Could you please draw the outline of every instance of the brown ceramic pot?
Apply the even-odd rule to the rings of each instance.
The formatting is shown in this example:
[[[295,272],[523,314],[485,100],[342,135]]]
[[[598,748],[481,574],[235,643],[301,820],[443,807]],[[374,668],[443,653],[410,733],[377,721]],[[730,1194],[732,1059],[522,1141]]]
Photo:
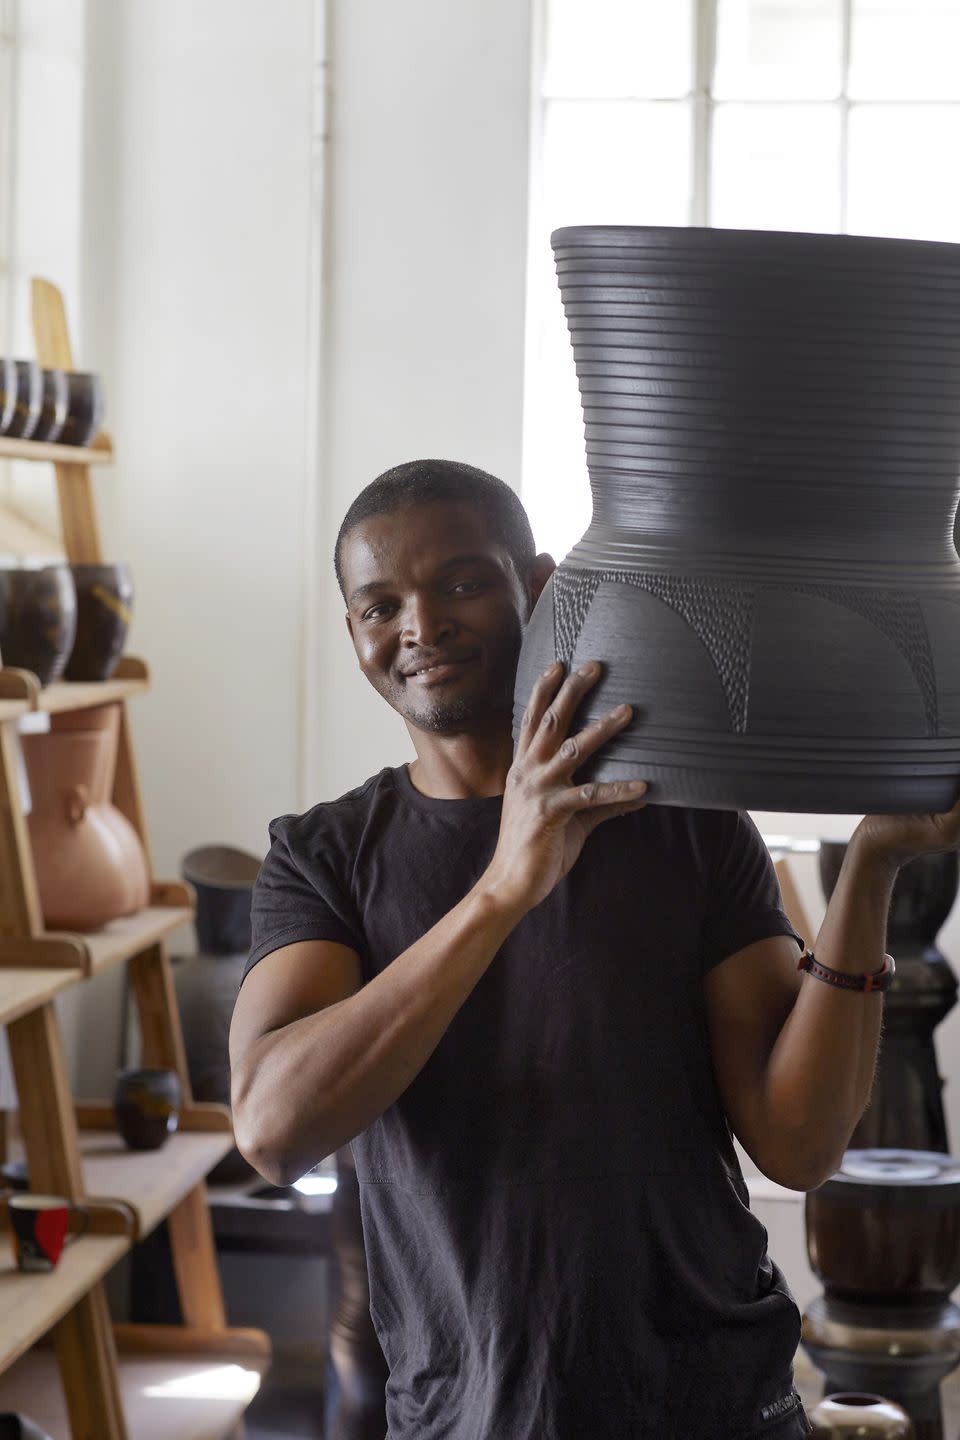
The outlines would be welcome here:
[[[78,615],[75,641],[66,669],[66,678],[71,681],[106,681],[111,677],[122,654],[130,622],[134,591],[129,567],[123,564],[76,564],[71,567],[76,588]]]
[[[96,929],[111,920],[137,911],[147,905],[151,886],[144,848],[131,824],[111,802],[119,732],[119,706],[103,706],[88,730],[53,728],[49,733],[22,736],[22,746],[29,780],[32,806],[28,821],[44,921],[50,928]]]
[[[62,563],[44,567],[0,570],[0,653],[4,665],[28,670],[35,674],[43,686],[60,678],[75,642],[77,622],[77,599],[74,581],[68,564]]]
[[[809,1416],[815,1440],[913,1440],[914,1430],[910,1419],[900,1406],[877,1395],[864,1393],[844,1392],[825,1397]]]
[[[948,1155],[935,1152],[880,1150],[847,1150],[841,1168],[825,1184],[807,1194],[805,1208],[808,1257],[812,1269],[824,1285],[828,1298],[855,1303],[926,1305],[945,1302],[960,1283],[960,1163]]]

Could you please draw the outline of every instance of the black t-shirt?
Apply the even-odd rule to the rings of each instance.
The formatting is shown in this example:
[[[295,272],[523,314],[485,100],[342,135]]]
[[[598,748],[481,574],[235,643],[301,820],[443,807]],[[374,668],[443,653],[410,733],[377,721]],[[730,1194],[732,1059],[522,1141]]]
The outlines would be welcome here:
[[[762,937],[795,934],[782,911],[776,875],[759,833],[744,814],[652,807],[598,826],[567,878],[516,926],[410,1087],[353,1145],[360,1185],[373,1319],[391,1371],[387,1388],[388,1440],[790,1440],[810,1432],[793,1385],[792,1362],[800,1338],[799,1313],[753,1214],[711,1068],[702,980],[707,969]],[[421,937],[469,891],[492,857],[499,829],[501,799],[437,800],[419,794],[404,769],[387,769],[342,799],[272,823],[272,847],[254,891],[251,966],[280,946],[313,938],[341,942],[357,951],[366,983]]]

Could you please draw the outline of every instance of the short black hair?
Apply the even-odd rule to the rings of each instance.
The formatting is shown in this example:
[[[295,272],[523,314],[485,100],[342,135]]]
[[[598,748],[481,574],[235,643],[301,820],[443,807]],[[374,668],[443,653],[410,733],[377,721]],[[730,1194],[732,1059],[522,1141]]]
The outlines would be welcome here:
[[[346,599],[341,559],[343,543],[349,532],[367,519],[420,505],[438,502],[466,502],[477,506],[491,523],[491,528],[508,551],[519,576],[524,577],[536,555],[533,533],[524,507],[511,487],[493,475],[465,463],[441,459],[419,459],[400,464],[382,473],[359,494],[349,508],[338,532],[334,555],[335,572],[341,592]]]

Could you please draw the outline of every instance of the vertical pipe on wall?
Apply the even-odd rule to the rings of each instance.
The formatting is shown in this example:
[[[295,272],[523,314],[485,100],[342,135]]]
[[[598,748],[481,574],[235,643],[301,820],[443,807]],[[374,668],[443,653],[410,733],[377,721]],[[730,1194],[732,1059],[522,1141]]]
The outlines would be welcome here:
[[[307,340],[305,402],[306,444],[303,515],[303,614],[300,637],[300,668],[298,704],[298,793],[302,809],[312,804],[311,755],[312,737],[317,733],[320,699],[317,657],[321,646],[320,593],[321,568],[327,558],[321,552],[321,539],[330,532],[329,486],[325,484],[326,458],[327,339],[328,331],[326,306],[328,249],[327,186],[329,158],[329,131],[330,39],[331,9],[326,0],[313,0],[313,52],[311,70],[311,125],[310,228],[307,286]]]

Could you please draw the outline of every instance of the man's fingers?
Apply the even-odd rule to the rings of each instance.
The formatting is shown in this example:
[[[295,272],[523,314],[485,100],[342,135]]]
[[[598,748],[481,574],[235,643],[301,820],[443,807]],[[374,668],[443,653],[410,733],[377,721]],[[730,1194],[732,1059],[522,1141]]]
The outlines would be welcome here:
[[[541,762],[551,760],[566,737],[575,712],[587,693],[600,680],[601,666],[596,662],[586,662],[568,676],[550,703],[541,712],[538,724],[531,726],[528,748],[533,758]]]
[[[523,755],[529,747],[532,739],[537,733],[544,714],[557,691],[564,672],[562,664],[555,662],[546,669],[536,680],[522,718],[516,749],[516,757]]]
[[[557,818],[567,818],[584,811],[608,809],[612,812],[622,807],[637,808],[646,803],[647,781],[638,780],[634,781],[591,782],[558,791],[550,805],[550,813]]]
[[[566,738],[561,744],[554,757],[544,768],[545,779],[556,781],[567,778],[603,745],[629,724],[633,714],[632,706],[622,704],[574,735]]]

